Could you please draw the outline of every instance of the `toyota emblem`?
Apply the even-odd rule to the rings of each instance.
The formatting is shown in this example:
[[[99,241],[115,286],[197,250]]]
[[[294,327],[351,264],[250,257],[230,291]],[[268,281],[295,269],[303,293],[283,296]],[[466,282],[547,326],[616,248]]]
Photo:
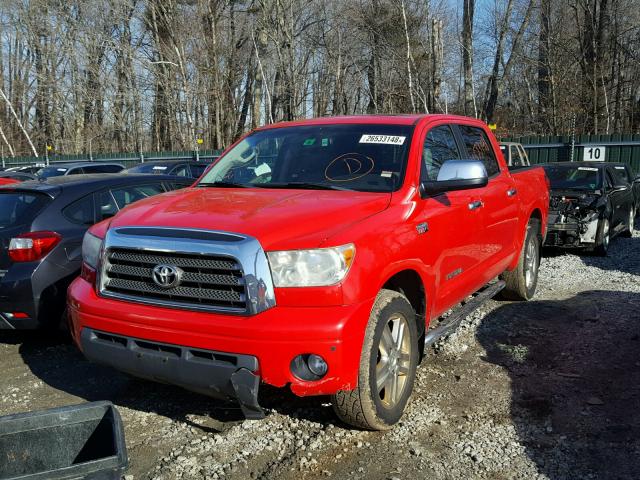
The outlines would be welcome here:
[[[179,286],[183,271],[178,267],[171,265],[166,265],[162,264],[154,266],[152,273],[152,278],[155,284],[164,289],[167,289]]]

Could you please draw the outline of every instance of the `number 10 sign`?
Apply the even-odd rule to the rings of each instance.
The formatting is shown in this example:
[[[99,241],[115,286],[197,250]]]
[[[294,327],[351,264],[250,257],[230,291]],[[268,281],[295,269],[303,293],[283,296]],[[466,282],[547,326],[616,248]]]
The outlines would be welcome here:
[[[583,161],[605,161],[605,153],[606,147],[602,146],[584,146]]]

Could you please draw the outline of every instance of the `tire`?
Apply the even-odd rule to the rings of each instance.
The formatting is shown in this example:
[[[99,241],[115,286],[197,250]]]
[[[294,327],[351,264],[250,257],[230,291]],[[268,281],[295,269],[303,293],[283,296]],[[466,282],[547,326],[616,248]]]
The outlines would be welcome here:
[[[635,222],[636,212],[635,208],[632,206],[629,213],[629,217],[627,223],[627,227],[622,234],[623,237],[632,237],[635,226]]]
[[[418,338],[415,312],[406,297],[397,292],[389,290],[381,290],[376,299],[366,328],[359,368],[358,385],[354,390],[337,392],[332,398],[333,408],[339,418],[344,422],[356,427],[368,430],[388,430],[401,418],[413,390],[418,360]],[[383,381],[385,374],[388,381]],[[379,383],[382,387],[376,388]]]
[[[594,249],[594,253],[599,256],[607,256],[610,244],[611,239],[610,226],[610,221],[609,217],[605,216],[599,220],[598,228],[596,238],[596,245]]]
[[[531,219],[528,224],[522,248],[516,268],[511,271],[504,271],[500,278],[505,281],[506,285],[500,294],[501,298],[509,300],[530,300],[534,295],[537,287],[539,266],[540,262],[540,225],[539,221],[535,219]]]

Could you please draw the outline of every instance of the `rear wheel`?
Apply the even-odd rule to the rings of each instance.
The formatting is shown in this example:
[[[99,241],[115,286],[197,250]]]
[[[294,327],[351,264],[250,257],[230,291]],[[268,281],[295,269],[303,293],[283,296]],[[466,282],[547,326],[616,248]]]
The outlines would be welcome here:
[[[596,239],[596,246],[594,249],[594,253],[600,256],[607,256],[611,239],[610,226],[610,221],[608,217],[603,217],[599,222],[597,234]]]
[[[529,300],[534,296],[537,285],[540,260],[540,225],[538,219],[531,219],[528,223],[524,241],[517,266],[513,271],[506,271],[501,275],[501,279],[505,281],[506,285],[500,295],[501,298],[512,300]]]
[[[635,221],[636,211],[633,205],[630,209],[627,225],[627,227],[623,233],[622,234],[623,236],[628,237],[632,237],[635,226]]]
[[[337,392],[333,397],[333,408],[340,419],[346,423],[361,428],[371,430],[385,430],[391,428],[401,417],[412,393],[418,361],[418,338],[414,311],[406,297],[396,291],[382,290],[378,295],[371,313],[365,334],[359,369],[358,385],[354,390]]]

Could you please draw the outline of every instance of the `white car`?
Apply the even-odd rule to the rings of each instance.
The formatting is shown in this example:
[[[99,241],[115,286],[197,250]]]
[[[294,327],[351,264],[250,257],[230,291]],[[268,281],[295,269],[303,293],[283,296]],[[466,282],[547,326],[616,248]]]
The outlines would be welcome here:
[[[508,167],[519,168],[531,166],[525,150],[522,145],[522,144],[514,142],[500,142],[500,148]]]

